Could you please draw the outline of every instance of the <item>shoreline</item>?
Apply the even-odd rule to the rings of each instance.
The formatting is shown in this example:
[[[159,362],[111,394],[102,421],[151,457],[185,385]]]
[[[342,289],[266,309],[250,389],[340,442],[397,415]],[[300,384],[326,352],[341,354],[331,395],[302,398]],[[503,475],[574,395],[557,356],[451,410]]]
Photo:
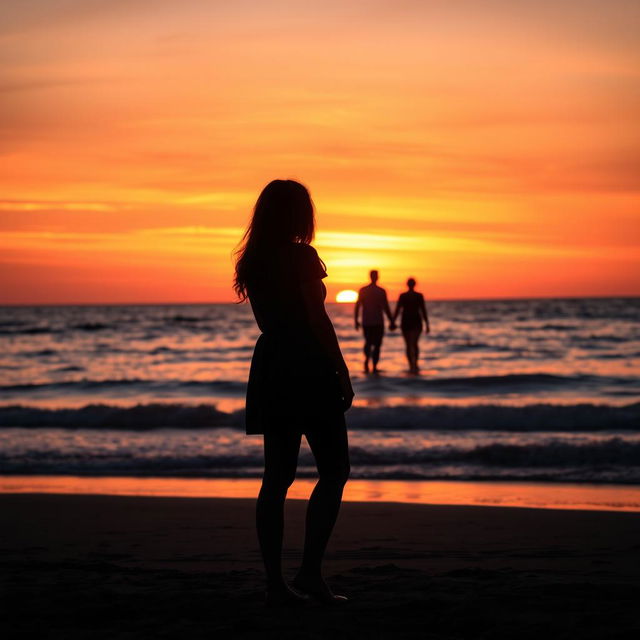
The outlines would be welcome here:
[[[375,503],[493,507],[612,512],[640,513],[640,485],[615,485],[505,481],[353,480],[349,481],[345,488],[344,501],[352,503]],[[0,496],[36,494],[47,495],[83,495],[173,498],[241,498],[255,499],[260,486],[260,478],[187,478],[181,477],[40,475],[36,476],[12,475],[0,477]],[[315,484],[316,479],[298,478],[289,490],[288,500],[307,500]]]

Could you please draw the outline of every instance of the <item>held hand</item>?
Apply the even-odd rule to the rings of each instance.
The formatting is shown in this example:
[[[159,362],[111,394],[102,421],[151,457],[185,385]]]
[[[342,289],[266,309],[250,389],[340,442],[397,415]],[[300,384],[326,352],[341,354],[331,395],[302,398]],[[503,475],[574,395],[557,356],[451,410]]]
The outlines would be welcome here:
[[[347,371],[343,371],[338,373],[338,378],[340,389],[341,394],[343,399],[343,411],[347,411],[351,406],[354,398],[354,394],[349,375]]]

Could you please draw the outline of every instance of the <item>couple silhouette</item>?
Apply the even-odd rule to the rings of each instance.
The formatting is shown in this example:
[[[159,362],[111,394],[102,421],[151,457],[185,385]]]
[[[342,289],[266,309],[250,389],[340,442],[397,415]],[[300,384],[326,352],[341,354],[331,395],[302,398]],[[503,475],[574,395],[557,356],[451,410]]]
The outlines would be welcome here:
[[[426,327],[426,333],[430,333],[429,319],[423,295],[415,290],[416,282],[412,277],[407,280],[408,290],[399,296],[393,315],[388,302],[386,290],[378,286],[379,272],[373,269],[370,273],[370,284],[360,288],[354,311],[355,330],[362,328],[364,336],[364,372],[369,373],[371,360],[373,373],[379,373],[378,365],[384,332],[384,314],[388,318],[390,331],[396,330],[396,318],[401,314],[401,329],[406,347],[406,354],[410,373],[419,374],[419,338],[423,328],[423,319]]]

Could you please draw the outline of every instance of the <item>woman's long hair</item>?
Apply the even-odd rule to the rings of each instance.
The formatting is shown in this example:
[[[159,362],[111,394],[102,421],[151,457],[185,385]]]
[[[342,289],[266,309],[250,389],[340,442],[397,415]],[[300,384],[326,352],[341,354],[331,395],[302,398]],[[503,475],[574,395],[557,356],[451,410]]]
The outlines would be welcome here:
[[[259,196],[255,205],[252,218],[235,253],[236,259],[235,279],[233,287],[241,303],[247,299],[247,284],[253,269],[261,259],[276,254],[285,243],[311,243],[315,229],[314,206],[308,191],[303,185],[296,181],[278,179],[268,183]]]

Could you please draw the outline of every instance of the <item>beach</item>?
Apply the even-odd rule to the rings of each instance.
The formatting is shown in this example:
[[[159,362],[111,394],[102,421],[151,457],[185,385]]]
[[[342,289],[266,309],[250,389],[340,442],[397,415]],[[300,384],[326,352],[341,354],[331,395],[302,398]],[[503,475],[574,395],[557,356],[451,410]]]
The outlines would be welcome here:
[[[0,494],[3,609],[0,631],[20,637],[77,638],[390,638],[635,638],[640,631],[637,603],[640,597],[640,517],[637,513],[384,503],[344,503],[326,558],[325,575],[335,591],[349,596],[351,602],[340,608],[314,604],[296,610],[268,609],[263,604],[263,576],[253,522],[253,499],[120,497],[91,495]],[[288,576],[293,576],[301,555],[305,502],[298,500],[287,501],[284,562]]]

